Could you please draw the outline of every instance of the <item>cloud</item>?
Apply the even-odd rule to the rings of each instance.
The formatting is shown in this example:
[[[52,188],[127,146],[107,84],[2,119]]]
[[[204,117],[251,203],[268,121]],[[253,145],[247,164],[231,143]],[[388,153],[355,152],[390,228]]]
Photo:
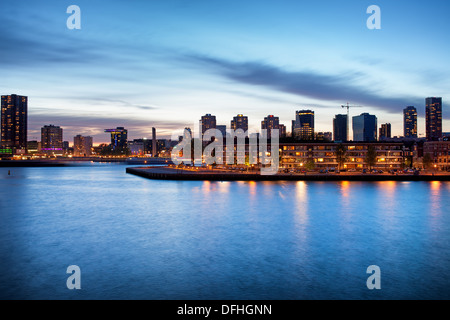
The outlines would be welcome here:
[[[28,122],[31,129],[28,134],[30,139],[35,138],[40,139],[40,128],[45,125],[52,124],[60,126],[64,129],[64,139],[71,141],[73,137],[79,134],[86,135],[90,135],[94,137],[95,141],[108,141],[109,137],[107,133],[103,131],[108,128],[125,127],[128,131],[129,138],[139,138],[151,136],[152,127],[156,127],[159,138],[170,138],[172,133],[185,127],[185,123],[181,121],[169,121],[141,119],[130,117],[125,118],[117,115],[95,115],[91,114],[85,115],[68,114],[63,112],[56,112],[50,109],[33,110],[29,117]]]
[[[142,110],[152,110],[159,109],[159,107],[158,106],[154,106],[140,105],[132,103],[131,102],[119,99],[112,99],[97,97],[67,97],[67,99],[76,100],[86,102],[93,104],[101,105],[116,106],[120,108],[134,108]]]
[[[348,73],[340,75],[329,75],[321,74],[309,71],[297,71],[283,70],[282,68],[259,62],[232,62],[227,60],[200,55],[188,55],[185,60],[235,82],[250,85],[264,87],[268,89],[324,101],[335,101],[343,104],[347,102],[360,105],[367,107],[373,107],[393,113],[401,112],[407,105],[423,105],[425,97],[423,99],[415,97],[387,97],[375,91],[358,84],[365,75],[358,72]]]

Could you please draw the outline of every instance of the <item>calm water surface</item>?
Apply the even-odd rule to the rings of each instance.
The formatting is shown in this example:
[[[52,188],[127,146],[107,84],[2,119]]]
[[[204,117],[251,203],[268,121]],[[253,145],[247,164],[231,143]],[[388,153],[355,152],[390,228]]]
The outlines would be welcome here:
[[[126,174],[124,165],[100,164],[87,164],[73,167],[55,168],[10,168],[12,175],[7,177],[8,168],[0,168],[0,299],[450,299],[450,182],[277,182],[201,182],[153,181]],[[381,290],[368,290],[366,268],[377,264],[381,269]],[[67,290],[68,265],[78,265],[81,269],[81,290]]]

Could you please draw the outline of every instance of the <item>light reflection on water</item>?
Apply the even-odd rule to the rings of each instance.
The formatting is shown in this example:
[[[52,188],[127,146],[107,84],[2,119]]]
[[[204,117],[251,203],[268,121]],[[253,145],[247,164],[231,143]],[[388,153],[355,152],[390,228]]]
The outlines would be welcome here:
[[[253,182],[153,181],[125,174],[125,167],[120,165],[91,164],[86,166],[62,168],[13,168],[11,177],[0,171],[0,208],[2,223],[0,229],[0,299],[290,299],[450,299],[449,287],[450,251],[449,182],[288,182]],[[82,269],[83,289],[79,292],[68,291],[65,286],[67,265],[76,264]],[[382,291],[374,292],[366,288],[366,268],[373,264],[380,265],[382,272]]]

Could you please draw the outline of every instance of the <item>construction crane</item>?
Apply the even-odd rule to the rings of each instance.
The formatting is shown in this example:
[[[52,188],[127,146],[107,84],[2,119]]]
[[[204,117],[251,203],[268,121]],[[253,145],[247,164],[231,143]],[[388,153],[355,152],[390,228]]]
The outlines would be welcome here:
[[[353,106],[349,105],[348,101],[347,104],[348,105],[341,105],[342,108],[347,108],[347,138],[348,142],[350,140],[349,131],[350,122],[349,113],[349,109],[352,108],[362,108],[362,106]]]

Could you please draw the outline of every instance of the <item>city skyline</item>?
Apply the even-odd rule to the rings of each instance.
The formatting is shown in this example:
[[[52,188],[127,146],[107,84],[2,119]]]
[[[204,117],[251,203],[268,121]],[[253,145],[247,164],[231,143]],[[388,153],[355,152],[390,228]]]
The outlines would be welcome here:
[[[443,41],[449,28],[445,7],[441,1],[432,1],[425,4],[379,1],[382,12],[382,30],[366,29],[367,3],[321,1],[316,3],[232,1],[225,5],[197,0],[187,4],[180,1],[125,3],[110,1],[107,7],[97,2],[76,1],[81,10],[81,30],[68,30],[66,24],[68,2],[58,4],[24,1],[19,4],[11,1],[2,1],[0,15],[5,22],[6,32],[1,35],[2,42],[10,44],[1,48],[3,72],[8,81],[0,84],[0,91],[5,94],[29,95],[29,140],[38,135],[41,124],[54,123],[64,127],[69,137],[79,134],[93,137],[95,141],[107,142],[102,128],[125,126],[134,134],[131,138],[151,136],[151,127],[158,127],[160,137],[169,137],[175,131],[198,122],[198,116],[207,112],[215,114],[222,123],[243,112],[249,114],[249,128],[258,129],[262,118],[275,111],[281,122],[289,126],[294,109],[315,109],[316,131],[333,132],[332,121],[344,103],[361,105],[365,108],[356,114],[351,110],[351,117],[364,112],[377,115],[379,123],[392,123],[393,137],[402,135],[402,110],[407,106],[416,106],[418,113],[420,138],[425,134],[425,107],[423,97],[450,97],[447,75],[450,69],[446,53],[449,45]],[[443,128],[449,127],[449,115],[444,99],[443,108]],[[439,42],[440,50],[430,51],[420,43]],[[21,48],[12,51],[8,47]]]
[[[280,128],[280,137],[290,136],[302,140],[315,140],[317,134],[331,134],[329,141],[339,142],[352,141],[356,142],[369,141],[381,141],[387,138],[425,138],[429,141],[442,139],[444,131],[442,127],[442,97],[425,97],[426,105],[426,113],[430,114],[429,109],[431,102],[435,103],[438,107],[438,117],[435,118],[441,122],[432,121],[425,119],[426,131],[435,129],[437,122],[440,135],[427,137],[410,136],[409,132],[414,129],[407,129],[408,127],[417,128],[417,109],[413,106],[409,106],[403,109],[403,135],[397,136],[392,136],[392,125],[388,123],[378,125],[378,119],[376,115],[371,115],[365,112],[356,116],[352,116],[352,124],[348,123],[346,114],[336,114],[332,122],[333,131],[319,131],[314,129],[315,118],[315,114],[314,110],[299,110],[295,111],[295,120],[292,120],[292,127],[291,132],[286,132],[286,126],[283,124],[279,124],[279,118],[272,115],[265,116],[261,124],[260,129],[270,129],[274,125],[273,120],[276,120],[276,126]],[[189,127],[185,127],[182,131],[178,130],[182,135],[183,130],[188,129],[193,135],[197,129],[203,134],[209,129],[216,128],[225,136],[228,129],[234,130],[243,129],[245,133],[249,130],[248,123],[248,116],[241,114],[234,116],[230,123],[230,126],[216,124],[216,116],[208,113],[200,117],[198,128],[194,123],[194,130]],[[2,127],[6,127],[6,118],[3,113],[12,112],[11,106],[16,108],[16,101],[12,105],[10,101],[24,100],[26,107],[24,122],[28,123],[28,96],[21,96],[14,94],[9,95],[2,95]],[[143,139],[148,139],[145,137],[134,137],[128,140],[128,130],[123,127],[118,127],[115,129],[103,129],[103,132],[111,134],[111,145],[117,148],[117,141],[113,142],[113,139],[117,139],[116,131],[121,131],[125,132],[124,139],[129,141]],[[370,125],[370,133],[365,133],[365,124],[356,124],[355,121],[366,116],[373,117],[375,122]],[[345,139],[347,125],[353,132],[353,138],[349,140]],[[28,129],[26,124],[23,130],[17,131],[17,134],[27,133]],[[56,127],[52,124],[41,127],[41,137],[42,135],[42,130],[47,127]],[[260,132],[259,129],[250,128],[250,132]],[[61,132],[61,143],[69,139],[63,137]],[[152,137],[154,137],[156,128],[152,127]],[[96,145],[109,144],[103,140]],[[27,139],[32,142],[39,140],[38,139]],[[272,123],[267,127],[269,118]],[[345,120],[339,122],[335,122],[341,118]],[[2,136],[6,132],[2,129]],[[166,140],[168,137],[159,137]],[[75,136],[82,136],[79,133]],[[93,142],[93,137],[89,137]],[[8,146],[6,141],[5,147]],[[434,109],[435,104],[432,104]]]

